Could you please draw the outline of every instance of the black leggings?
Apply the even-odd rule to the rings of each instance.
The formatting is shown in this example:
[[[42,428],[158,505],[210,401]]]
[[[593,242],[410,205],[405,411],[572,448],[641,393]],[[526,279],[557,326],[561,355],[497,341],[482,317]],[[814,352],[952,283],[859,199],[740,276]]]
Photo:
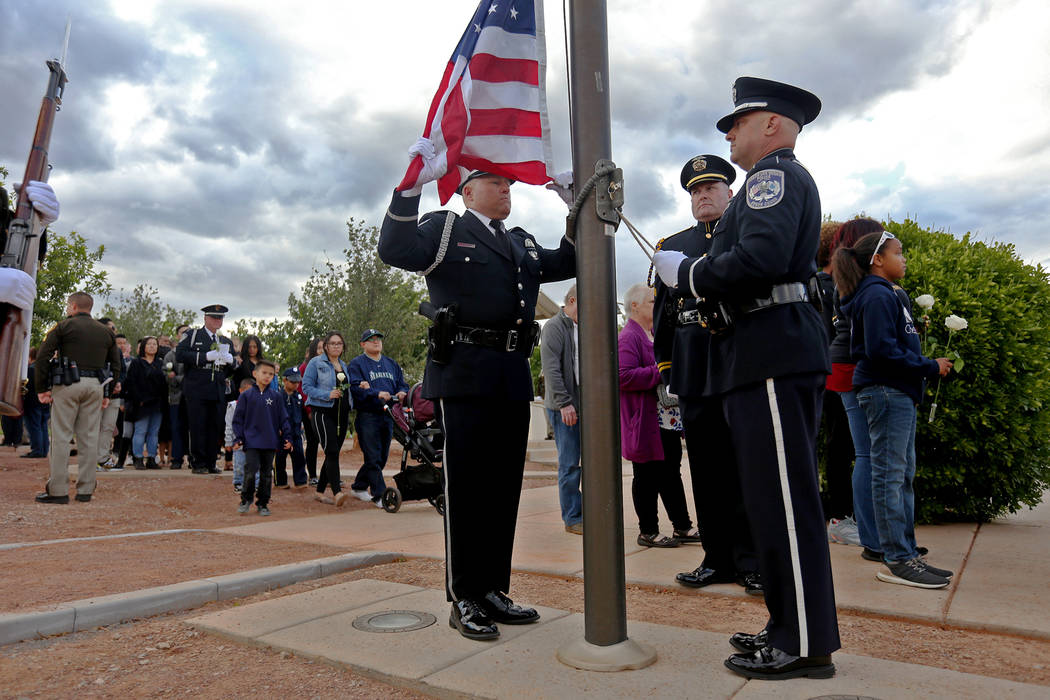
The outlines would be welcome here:
[[[304,421],[304,430],[306,438],[305,455],[306,468],[310,479],[317,479],[317,456],[319,444],[319,439],[313,423],[312,415],[313,407],[311,407],[311,417]]]
[[[632,496],[641,534],[646,535],[659,534],[657,500],[659,496],[672,522],[673,529],[687,531],[692,528],[692,522],[689,516],[680,471],[682,454],[681,433],[673,430],[660,429],[661,441],[665,457],[661,460],[642,463],[633,462]]]
[[[324,493],[326,486],[330,486],[333,494],[340,493],[339,454],[347,433],[349,408],[345,399],[330,407],[312,406],[312,421],[319,440],[319,446],[325,457],[318,477],[317,492]]]

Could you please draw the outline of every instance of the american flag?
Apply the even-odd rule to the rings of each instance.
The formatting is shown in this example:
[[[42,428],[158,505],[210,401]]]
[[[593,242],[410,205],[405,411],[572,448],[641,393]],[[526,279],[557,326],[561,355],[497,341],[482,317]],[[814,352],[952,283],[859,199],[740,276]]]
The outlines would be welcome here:
[[[407,190],[437,178],[440,201],[444,204],[471,170],[479,169],[531,184],[542,184],[551,181],[551,152],[545,90],[546,57],[543,27],[542,0],[482,0],[450,59],[430,108],[423,134],[433,142],[436,155],[428,165],[420,155],[414,157],[398,190]]]

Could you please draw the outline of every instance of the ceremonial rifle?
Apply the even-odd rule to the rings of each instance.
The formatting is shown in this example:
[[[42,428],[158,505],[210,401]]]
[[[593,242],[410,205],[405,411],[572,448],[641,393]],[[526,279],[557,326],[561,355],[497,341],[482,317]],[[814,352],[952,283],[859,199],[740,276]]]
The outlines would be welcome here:
[[[0,258],[0,266],[17,268],[36,278],[41,239],[45,229],[26,194],[29,181],[46,181],[49,173],[48,153],[55,114],[60,108],[67,77],[64,67],[71,25],[67,22],[61,58],[49,60],[46,64],[50,72],[47,90],[41,105],[32,144],[17,199],[14,219],[10,222],[5,250]],[[21,416],[23,387],[27,374],[27,359],[33,309],[20,309],[6,303],[0,303],[0,319],[3,323],[0,333],[0,415]]]

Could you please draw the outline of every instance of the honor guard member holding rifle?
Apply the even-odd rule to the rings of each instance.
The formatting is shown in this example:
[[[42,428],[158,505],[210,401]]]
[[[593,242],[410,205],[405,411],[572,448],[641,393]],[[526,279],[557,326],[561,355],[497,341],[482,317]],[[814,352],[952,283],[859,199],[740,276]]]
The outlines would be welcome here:
[[[659,369],[669,392],[678,396],[689,460],[692,489],[705,560],[693,571],[678,573],[676,580],[687,587],[702,587],[716,583],[737,582],[750,594],[761,595],[763,590],[758,561],[743,504],[738,470],[719,398],[704,395],[707,378],[707,362],[710,334],[698,315],[696,298],[690,292],[669,287],[657,278],[655,282],[654,349]],[[681,186],[690,194],[692,214],[698,224],[661,241],[659,249],[678,251],[690,257],[701,257],[711,250],[713,232],[729,203],[736,172],[731,164],[716,155],[701,155],[687,161],[680,174]],[[688,542],[688,534],[675,531],[675,537]]]
[[[186,331],[176,350],[176,360],[185,367],[182,389],[187,406],[190,446],[190,467],[194,474],[214,474],[222,472],[215,465],[225,428],[225,399],[228,379],[233,370],[232,341],[228,338],[217,333],[229,308],[219,304],[202,307],[204,314],[204,327]]]
[[[0,302],[7,303],[24,311],[32,307],[36,296],[36,284],[34,278],[22,270],[15,267],[0,267]],[[58,218],[60,209],[59,204],[52,187],[47,182],[31,181],[27,184],[26,193],[43,226],[48,226]],[[15,217],[15,213],[9,210],[8,192],[0,186],[0,251],[5,250],[8,237],[8,226]],[[43,261],[46,250],[46,232],[41,240],[38,259]]]
[[[494,639],[500,635],[496,623],[515,624],[534,622],[540,617],[535,610],[516,605],[508,598],[513,540],[522,481],[533,391],[529,360],[539,331],[534,314],[540,284],[575,277],[575,249],[564,237],[556,251],[540,247],[532,235],[517,227],[507,230],[503,222],[511,212],[510,178],[473,170],[458,188],[467,210],[462,216],[439,210],[417,220],[419,189],[395,193],[381,228],[378,249],[381,259],[389,265],[425,274],[432,306],[436,311],[422,393],[438,405],[445,437],[443,460],[445,478],[446,592],[451,604],[450,624],[468,639]]]
[[[749,171],[742,189],[732,201],[713,232],[711,252],[704,258],[688,257],[679,251],[658,251],[653,261],[663,282],[704,300],[699,304],[712,330],[705,395],[720,397],[741,476],[744,503],[759,556],[770,620],[761,634],[734,634],[730,643],[742,652],[726,659],[726,666],[745,677],[771,679],[799,677],[830,678],[835,672],[830,653],[840,648],[827,539],[819,494],[815,447],[825,376],[829,370],[826,335],[819,310],[809,301],[808,283],[815,278],[821,212],[817,185],[792,152],[799,130],[819,114],[820,100],[807,91],[782,83],[744,76],[734,83],[735,110],[716,124],[731,144],[731,160]]]
[[[91,317],[93,298],[86,293],[76,292],[67,298],[66,317],[50,330],[39,347],[34,378],[36,388],[50,388],[38,393],[39,402],[52,405],[51,414],[52,437],[50,459],[50,475],[45,492],[36,496],[36,502],[63,504],[69,503],[69,476],[68,465],[71,441],[75,432],[78,455],[78,473],[76,500],[86,502],[91,500],[96,484],[95,456],[97,452],[101,411],[107,406],[114,373],[119,377],[121,358],[114,334],[109,328]]]

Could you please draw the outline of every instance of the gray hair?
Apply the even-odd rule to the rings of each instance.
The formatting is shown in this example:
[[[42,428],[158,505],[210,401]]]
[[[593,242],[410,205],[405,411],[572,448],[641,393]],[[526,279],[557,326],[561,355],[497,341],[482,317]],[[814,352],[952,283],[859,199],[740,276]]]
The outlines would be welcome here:
[[[577,286],[575,282],[567,291],[564,298],[564,304],[568,304],[571,299],[577,298]]]
[[[631,312],[631,304],[634,303],[640,305],[654,293],[646,284],[638,283],[628,288],[624,295],[624,312],[629,315]]]

